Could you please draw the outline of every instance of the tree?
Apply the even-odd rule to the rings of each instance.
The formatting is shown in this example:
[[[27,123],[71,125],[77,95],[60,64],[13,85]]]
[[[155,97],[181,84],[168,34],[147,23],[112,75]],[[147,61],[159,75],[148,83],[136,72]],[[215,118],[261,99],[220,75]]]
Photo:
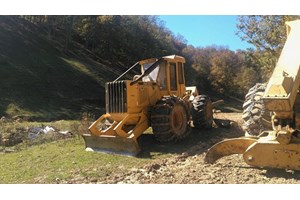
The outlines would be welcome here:
[[[226,93],[230,93],[232,94],[236,93],[233,80],[235,79],[236,71],[238,70],[239,64],[239,59],[237,55],[234,52],[227,49],[222,49],[217,52],[214,53],[210,60],[211,66],[210,73],[208,78],[211,82],[211,84],[214,90],[222,94]]]
[[[213,53],[218,51],[217,48],[219,47],[212,47],[214,46],[202,48],[198,47],[198,49],[191,45],[186,46],[182,51],[182,55],[186,58],[186,74],[187,84],[190,85],[197,85],[198,89],[203,92],[203,91],[207,91],[207,90],[211,85],[209,79],[208,81],[208,77],[210,73],[211,65],[210,60],[213,54]]]
[[[285,22],[292,20],[299,19],[299,16],[273,15],[253,15],[249,16],[239,16],[238,19],[237,29],[238,27],[237,35],[242,39],[255,46],[256,51],[252,53],[253,59],[260,64],[263,71],[266,75],[263,79],[267,79],[275,66],[278,58],[280,54],[286,39],[286,33]]]
[[[74,25],[75,17],[76,16],[71,15],[73,16],[67,16],[66,19],[65,28],[66,40],[65,45],[65,49],[68,50],[69,46],[69,45],[72,41],[73,25]]]

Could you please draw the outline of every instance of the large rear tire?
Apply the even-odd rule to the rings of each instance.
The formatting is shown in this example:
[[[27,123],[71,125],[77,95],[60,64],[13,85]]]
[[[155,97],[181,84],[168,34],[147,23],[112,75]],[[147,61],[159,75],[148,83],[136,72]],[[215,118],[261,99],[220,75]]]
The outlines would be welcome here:
[[[213,120],[213,110],[212,103],[209,97],[205,95],[197,95],[192,102],[192,107],[191,112],[192,116],[193,124],[195,128],[200,129],[204,128],[208,129],[212,128]]]
[[[271,114],[265,110],[265,106],[262,100],[262,97],[264,93],[266,88],[266,84],[264,83],[257,83],[256,85],[249,89],[248,93],[246,94],[245,99],[243,106],[243,114],[242,119],[243,117],[244,122],[242,127],[245,132],[245,136],[251,135],[255,135],[253,136],[259,135],[262,131],[267,130],[272,130],[271,118]]]
[[[154,136],[157,141],[162,142],[167,142],[176,141],[184,138],[189,135],[190,129],[188,123],[189,119],[189,115],[188,108],[186,104],[183,100],[179,98],[174,96],[165,97],[157,102],[155,106],[151,109],[151,116],[150,118]]]

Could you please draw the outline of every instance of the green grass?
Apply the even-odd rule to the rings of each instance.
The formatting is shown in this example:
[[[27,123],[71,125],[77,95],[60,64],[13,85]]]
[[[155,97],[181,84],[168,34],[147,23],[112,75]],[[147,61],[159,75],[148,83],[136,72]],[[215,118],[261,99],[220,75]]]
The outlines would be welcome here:
[[[28,133],[26,131],[28,127],[38,127],[51,126],[58,130],[69,130],[75,135],[71,138],[57,140],[56,136],[49,134],[43,135],[33,140],[26,139],[23,142],[11,147],[0,146],[0,184],[7,183],[66,183],[76,180],[80,183],[86,180],[100,180],[113,173],[121,170],[125,172],[130,169],[138,167],[150,162],[153,159],[164,157],[154,152],[151,157],[149,154],[143,154],[143,156],[138,158],[92,152],[86,152],[84,141],[80,134],[85,133],[90,122],[84,120],[80,121],[72,120],[74,121],[59,120],[61,121],[49,122],[1,122],[0,131],[1,138],[6,134],[13,134],[16,136],[22,135],[22,138],[26,138]],[[145,132],[151,133],[151,128]]]
[[[1,171],[0,183],[56,183],[58,180],[65,181],[79,177],[102,178],[119,169],[128,169],[134,166],[139,166],[148,162],[150,160],[138,158],[104,154],[84,151],[84,142],[80,137],[71,139],[59,141],[55,141],[51,143],[30,147],[24,150],[17,152],[2,154],[0,158],[0,173]]]
[[[6,123],[4,127],[8,130],[24,130],[24,127],[47,125],[54,126],[61,130],[70,130],[78,133],[75,137],[62,140],[53,140],[53,138],[47,138],[43,137],[33,141],[28,140],[13,147],[2,147],[2,152],[0,156],[0,184],[9,183],[77,183],[92,182],[92,180],[100,181],[114,173],[125,173],[134,168],[138,168],[157,160],[163,159],[180,154],[184,152],[201,140],[203,140],[203,135],[193,133],[192,136],[181,142],[166,144],[160,144],[154,141],[151,128],[148,129],[142,137],[140,144],[143,150],[138,157],[131,157],[93,152],[86,152],[83,139],[79,134],[88,129],[82,127],[83,122],[75,121],[58,121],[49,123],[34,122],[12,123]],[[2,153],[4,152],[12,152],[10,153]]]
[[[131,157],[120,155],[116,155],[93,152],[86,152],[84,142],[82,138],[78,137],[31,146],[23,144],[14,152],[8,153],[2,153],[0,157],[0,184],[21,183],[47,183],[51,184],[56,183],[85,183],[94,180],[101,181],[112,174],[119,173],[126,173],[133,169],[140,168],[155,161],[161,160],[167,158],[180,154],[198,142],[199,142],[199,134],[196,139],[192,137],[180,143],[160,144],[153,142],[149,137],[143,145],[143,150],[138,157]]]

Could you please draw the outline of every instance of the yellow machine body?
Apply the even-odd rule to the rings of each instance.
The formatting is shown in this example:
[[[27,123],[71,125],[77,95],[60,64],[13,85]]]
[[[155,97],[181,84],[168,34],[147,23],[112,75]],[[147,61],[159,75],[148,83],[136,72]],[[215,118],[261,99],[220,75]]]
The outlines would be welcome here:
[[[233,154],[243,154],[244,161],[251,166],[300,170],[300,140],[299,136],[300,118],[300,100],[299,96],[300,76],[300,20],[286,22],[287,32],[287,39],[272,75],[269,80],[264,94],[262,99],[266,109],[272,113],[272,124],[273,130],[266,130],[256,137],[251,136],[226,140],[220,142],[211,147],[206,154],[205,161],[209,163],[213,163],[220,158]]]
[[[296,21],[286,22],[287,30],[287,39],[280,56],[276,66],[270,79],[269,79],[267,87],[264,96],[263,96],[266,109],[276,113],[277,118],[288,118],[292,119],[293,115],[293,109],[297,96],[300,83],[300,57],[298,52],[300,52],[300,21],[298,20]]]
[[[196,87],[190,87],[186,89],[185,85],[184,68],[185,59],[181,56],[174,55],[163,57],[159,59],[149,59],[140,61],[135,65],[140,65],[142,74],[134,77],[133,80],[119,80],[119,78],[115,81],[106,83],[105,87],[106,93],[106,113],[96,120],[89,128],[90,133],[83,135],[86,145],[87,150],[108,152],[112,153],[130,155],[135,156],[140,151],[140,147],[138,143],[138,139],[145,130],[149,128],[149,111],[151,106],[155,105],[158,100],[165,96],[170,96],[174,95],[182,98],[188,101],[190,97],[197,94]],[[160,66],[149,72],[148,69],[158,64]]]

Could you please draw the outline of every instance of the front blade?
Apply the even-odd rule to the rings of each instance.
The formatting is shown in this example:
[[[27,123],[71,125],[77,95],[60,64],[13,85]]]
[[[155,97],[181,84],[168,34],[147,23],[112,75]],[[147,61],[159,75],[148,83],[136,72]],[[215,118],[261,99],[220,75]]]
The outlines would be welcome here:
[[[131,156],[135,156],[139,153],[140,149],[138,144],[134,139],[128,138],[124,138],[113,136],[106,136],[108,135],[102,136],[96,136],[89,134],[85,134],[81,136],[84,138],[84,139],[86,147],[86,151],[93,151],[107,153],[113,154],[117,154]]]
[[[228,156],[234,154],[242,154],[246,151],[249,146],[255,142],[257,142],[257,140],[252,138],[248,138],[244,137],[246,138],[240,138],[228,139],[220,142],[211,147],[206,154],[204,160],[207,163],[213,164],[215,161],[225,156]]]

